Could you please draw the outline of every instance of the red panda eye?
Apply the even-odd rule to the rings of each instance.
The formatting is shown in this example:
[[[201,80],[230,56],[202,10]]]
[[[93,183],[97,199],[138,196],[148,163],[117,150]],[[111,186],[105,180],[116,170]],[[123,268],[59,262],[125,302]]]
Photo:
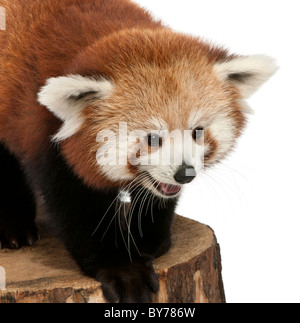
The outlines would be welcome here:
[[[204,128],[202,127],[198,127],[194,129],[193,132],[192,136],[195,141],[198,142],[202,137],[204,132]]]
[[[162,146],[162,139],[159,135],[155,134],[149,134],[146,139],[147,143],[149,147],[157,147]]]

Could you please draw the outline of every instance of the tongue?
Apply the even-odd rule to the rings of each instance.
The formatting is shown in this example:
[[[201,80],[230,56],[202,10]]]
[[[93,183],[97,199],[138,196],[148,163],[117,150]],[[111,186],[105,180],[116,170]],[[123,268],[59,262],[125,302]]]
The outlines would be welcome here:
[[[161,184],[160,187],[163,192],[168,195],[175,194],[177,194],[181,189],[181,187],[179,186],[165,184]]]

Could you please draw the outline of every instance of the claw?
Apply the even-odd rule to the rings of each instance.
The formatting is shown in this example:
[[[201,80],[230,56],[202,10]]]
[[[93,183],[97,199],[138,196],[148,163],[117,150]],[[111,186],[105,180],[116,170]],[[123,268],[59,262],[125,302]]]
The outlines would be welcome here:
[[[15,240],[11,240],[9,243],[10,249],[19,249],[19,243]]]
[[[21,248],[23,246],[31,246],[39,239],[39,235],[38,235],[36,226],[33,224],[19,225],[21,224],[8,223],[10,224],[3,224],[0,228],[0,250],[6,248],[13,249],[13,250]]]
[[[95,278],[102,283],[103,294],[108,301],[112,303],[146,303],[151,302],[153,293],[157,293],[159,290],[159,280],[157,275],[154,270],[153,265],[149,266],[153,259],[149,257],[143,257],[137,261],[130,264],[115,266],[100,269]]]

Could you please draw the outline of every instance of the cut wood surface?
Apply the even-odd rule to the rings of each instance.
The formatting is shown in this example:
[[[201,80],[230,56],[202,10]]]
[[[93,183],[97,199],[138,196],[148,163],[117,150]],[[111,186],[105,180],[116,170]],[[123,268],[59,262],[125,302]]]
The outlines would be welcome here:
[[[6,290],[0,291],[0,303],[105,303],[100,284],[95,280],[83,275],[59,240],[50,235],[41,223],[41,239],[32,247],[28,247],[18,250],[0,250],[0,265],[6,270]],[[225,303],[225,298],[221,273],[221,264],[220,249],[213,232],[209,227],[189,219],[177,216],[173,226],[173,245],[169,253],[155,261],[155,268],[160,278],[160,290],[158,294],[153,296],[153,303]]]

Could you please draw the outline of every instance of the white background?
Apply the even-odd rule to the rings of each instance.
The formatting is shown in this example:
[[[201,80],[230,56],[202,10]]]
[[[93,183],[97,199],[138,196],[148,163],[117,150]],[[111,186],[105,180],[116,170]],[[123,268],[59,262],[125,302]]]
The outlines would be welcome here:
[[[280,67],[280,71],[249,100],[249,104],[255,111],[255,115],[251,117],[249,124],[234,153],[222,165],[199,178],[187,187],[178,209],[179,214],[195,219],[212,227],[221,246],[225,291],[228,302],[300,302],[300,193],[300,157],[299,153],[300,129],[300,105],[299,107],[300,77],[300,35],[299,0],[135,0],[175,30],[199,36],[229,49],[234,53],[246,55],[263,53],[276,58]]]

